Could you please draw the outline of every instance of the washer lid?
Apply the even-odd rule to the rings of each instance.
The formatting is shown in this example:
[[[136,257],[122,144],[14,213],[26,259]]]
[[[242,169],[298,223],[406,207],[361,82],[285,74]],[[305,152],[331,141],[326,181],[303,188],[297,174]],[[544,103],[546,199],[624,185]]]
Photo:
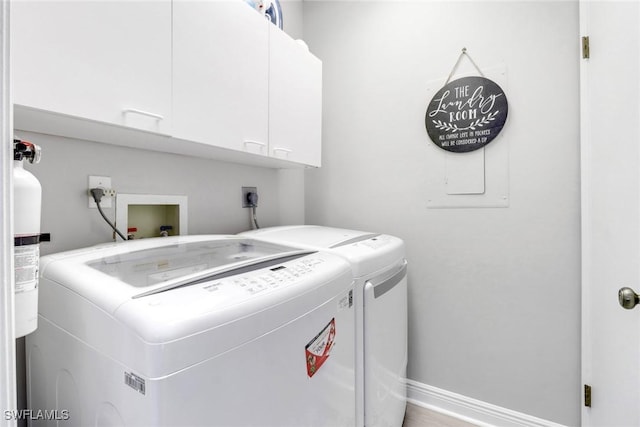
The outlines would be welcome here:
[[[198,281],[210,276],[240,269],[247,269],[256,264],[261,267],[267,263],[302,255],[310,251],[263,241],[257,241],[236,236],[176,236],[127,242],[117,245],[89,248],[83,250],[43,257],[42,277],[52,280],[92,301],[106,311],[113,313],[119,305],[132,298],[163,291]]]

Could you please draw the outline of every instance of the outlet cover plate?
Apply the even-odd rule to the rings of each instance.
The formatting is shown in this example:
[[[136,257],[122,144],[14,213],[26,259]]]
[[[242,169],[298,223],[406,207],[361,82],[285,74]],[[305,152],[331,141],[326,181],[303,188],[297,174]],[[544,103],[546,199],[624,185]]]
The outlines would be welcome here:
[[[88,181],[88,191],[93,188],[101,188],[105,190],[111,190],[111,177],[101,176],[89,176]],[[112,208],[112,197],[105,195],[102,199],[100,203],[102,208]],[[88,195],[88,208],[98,208],[93,198],[89,192]]]
[[[253,206],[249,204],[247,200],[247,194],[251,192],[257,194],[257,187],[242,187],[242,207],[245,208],[249,208]]]

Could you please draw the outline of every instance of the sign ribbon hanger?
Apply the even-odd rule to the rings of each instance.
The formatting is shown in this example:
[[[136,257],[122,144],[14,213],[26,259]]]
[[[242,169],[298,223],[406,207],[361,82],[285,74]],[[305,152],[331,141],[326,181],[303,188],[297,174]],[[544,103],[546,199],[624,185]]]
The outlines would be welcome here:
[[[468,54],[467,49],[463,48],[444,86],[436,93],[428,104],[425,119],[425,126],[431,140],[439,147],[447,151],[461,153],[477,150],[491,142],[503,130],[508,114],[508,104],[506,95],[499,85],[484,76],[481,70]],[[469,59],[480,75],[452,79],[464,56]]]
[[[467,51],[466,47],[463,47],[461,52],[454,66],[445,83],[445,86],[449,83],[454,74],[458,67],[463,57],[466,56],[471,63],[472,63],[479,73],[481,77],[484,77],[484,75],[480,69],[467,52]]]

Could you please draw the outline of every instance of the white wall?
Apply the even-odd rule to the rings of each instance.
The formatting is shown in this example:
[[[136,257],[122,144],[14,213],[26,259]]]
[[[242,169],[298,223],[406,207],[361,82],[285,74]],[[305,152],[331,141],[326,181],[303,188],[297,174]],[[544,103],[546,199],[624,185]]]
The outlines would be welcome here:
[[[189,234],[221,234],[236,233],[250,228],[249,210],[241,207],[241,186],[256,186],[260,195],[258,217],[262,226],[279,224],[279,172],[274,169],[246,166],[163,153],[139,150],[27,132],[16,132],[21,137],[41,145],[43,152],[42,160],[38,165],[25,165],[40,180],[43,190],[42,231],[51,233],[52,242],[41,244],[41,252],[45,254],[111,241],[113,234],[96,209],[87,208],[88,175],[110,176],[115,190],[119,193],[184,195],[188,196],[188,220]],[[104,208],[105,214],[115,220],[115,203],[113,208]],[[302,203],[298,200],[288,200],[295,206]]]
[[[282,14],[283,30],[294,39],[302,39],[304,34],[304,16],[303,18],[304,5],[302,0],[280,0],[279,2],[281,6]]]
[[[304,36],[312,51],[324,61],[323,168],[306,172],[306,222],[396,234],[406,240],[410,266],[409,375],[411,379],[516,411],[568,425],[580,424],[580,285],[578,91],[578,6],[576,1],[523,2],[385,1],[309,1],[304,4]],[[502,64],[507,67],[509,119],[503,134],[486,148],[487,166],[498,144],[508,144],[508,208],[427,209],[426,200],[430,171],[442,167],[439,149],[430,141],[424,127],[428,81],[446,78],[464,46],[482,69]]]

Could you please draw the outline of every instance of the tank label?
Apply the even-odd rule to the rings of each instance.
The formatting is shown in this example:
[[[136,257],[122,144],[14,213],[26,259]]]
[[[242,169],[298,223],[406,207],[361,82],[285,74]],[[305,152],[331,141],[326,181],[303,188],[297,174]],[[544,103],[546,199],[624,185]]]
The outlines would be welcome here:
[[[33,244],[14,247],[15,290],[16,293],[21,293],[31,291],[37,288],[38,284],[39,252],[39,244]]]
[[[307,371],[309,378],[313,377],[317,371],[318,371],[328,358],[335,342],[336,329],[335,318],[334,318],[305,346],[305,351]]]

